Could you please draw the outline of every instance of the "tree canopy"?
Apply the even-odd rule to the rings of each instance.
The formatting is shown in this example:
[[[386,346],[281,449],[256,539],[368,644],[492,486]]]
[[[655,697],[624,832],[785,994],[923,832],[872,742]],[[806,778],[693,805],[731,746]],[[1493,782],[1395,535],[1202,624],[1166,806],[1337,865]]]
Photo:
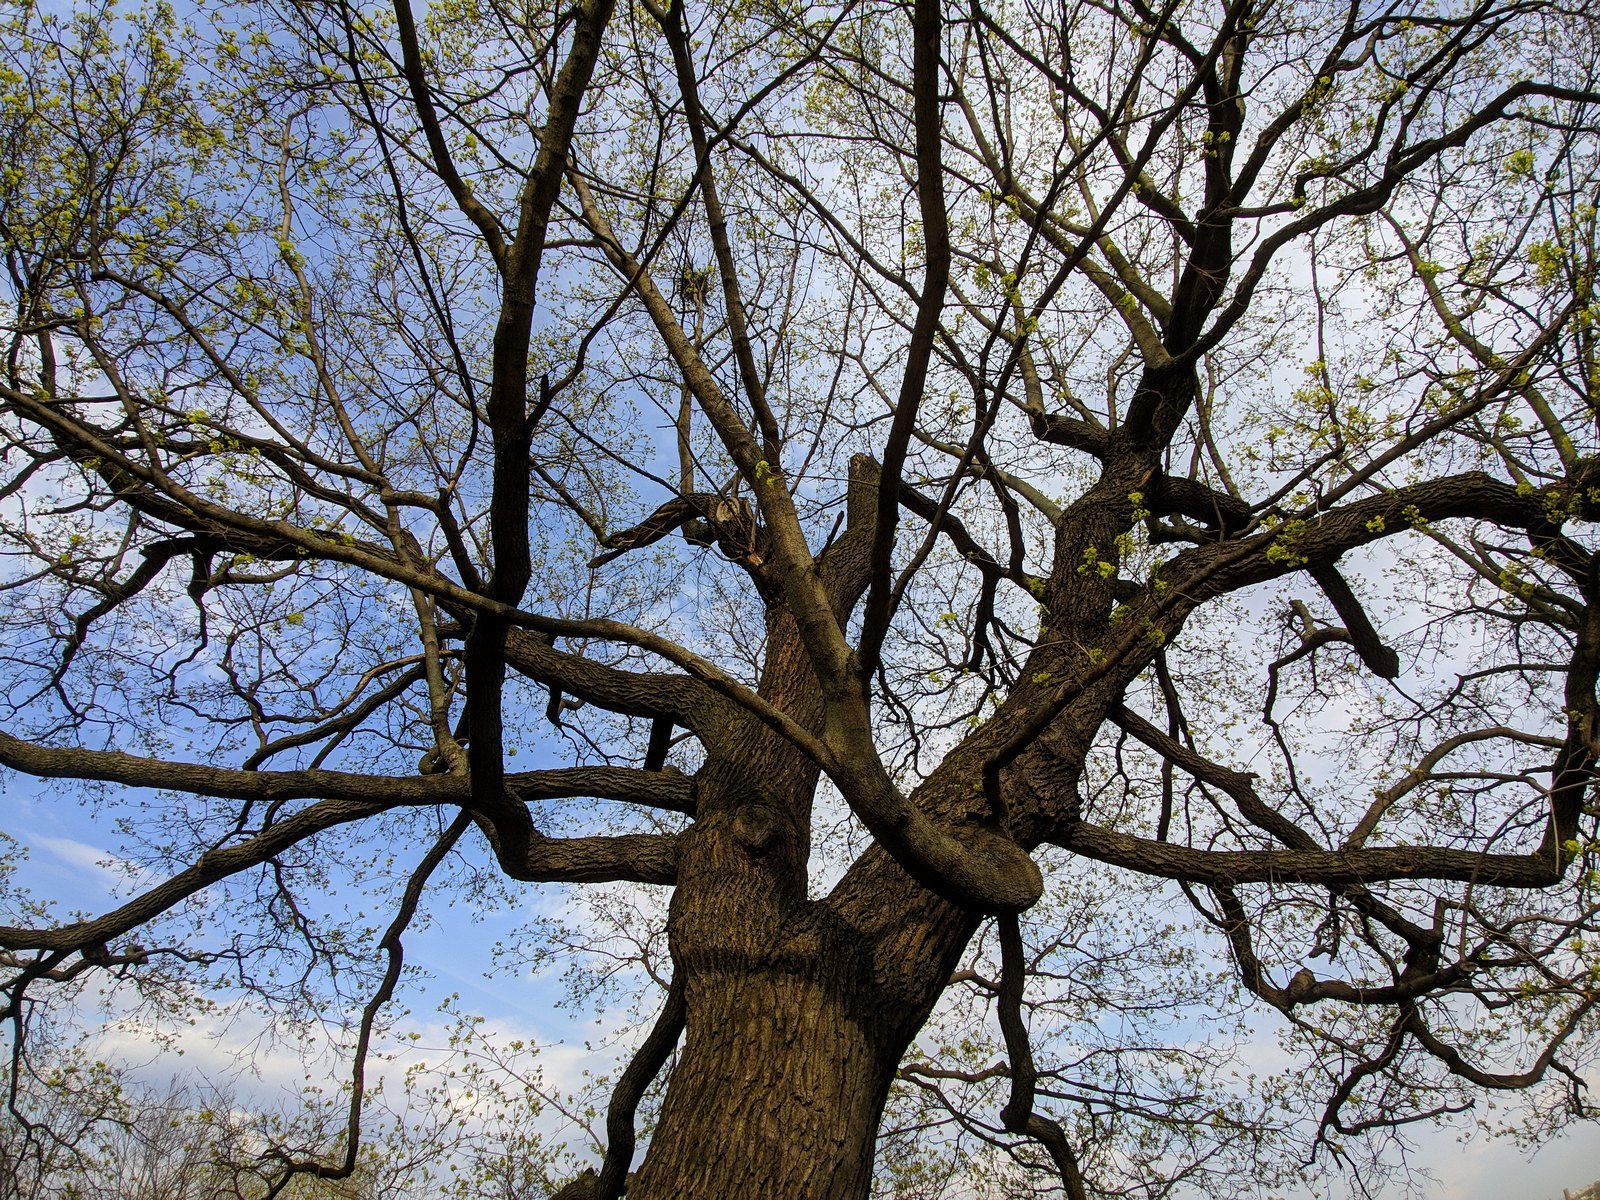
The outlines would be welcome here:
[[[263,1192],[357,1172],[367,1060],[387,1030],[414,921],[511,910],[566,884],[588,926],[530,928],[513,957],[547,967],[586,939],[619,938],[655,1015],[610,1097],[602,1161],[562,1196],[929,1197],[982,1186],[1071,1196],[1266,1187],[1302,1168],[1381,1171],[1407,1128],[1518,1091],[1533,1135],[1588,1116],[1600,994],[1597,679],[1600,675],[1600,353],[1595,345],[1600,31],[1588,5],[1547,0],[1105,0],[793,4],[506,0],[54,6],[29,0],[8,12],[0,45],[4,627],[2,763],[39,804],[87,807],[133,872],[117,904],[70,914],[13,885],[0,931],[0,1013],[10,1025],[12,1115],[47,1144],[28,1042],[93,990],[179,1012],[198,994],[250,994],[285,1020],[330,1024],[352,1063],[347,1114],[318,1136],[246,1138]],[[1279,1061],[1256,1063],[1264,1030],[1281,1036]]]

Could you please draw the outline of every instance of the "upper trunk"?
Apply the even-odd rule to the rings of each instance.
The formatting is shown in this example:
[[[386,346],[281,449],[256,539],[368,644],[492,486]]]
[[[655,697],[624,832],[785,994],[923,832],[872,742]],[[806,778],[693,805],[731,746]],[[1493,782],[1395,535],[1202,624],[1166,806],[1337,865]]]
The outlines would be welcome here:
[[[723,928],[729,936],[711,938],[718,924],[712,914],[733,899],[726,891],[677,896],[673,914],[675,964],[684,981],[687,1015],[684,1039],[645,1162],[628,1189],[629,1200],[723,1200],[731,1196],[760,1200],[844,1200],[869,1194],[877,1132],[893,1075],[910,1041],[921,1028],[978,921],[919,888],[879,850],[851,874],[852,909],[867,915],[860,925],[840,920],[835,904],[803,901],[766,928],[767,941],[747,941],[747,930]]]

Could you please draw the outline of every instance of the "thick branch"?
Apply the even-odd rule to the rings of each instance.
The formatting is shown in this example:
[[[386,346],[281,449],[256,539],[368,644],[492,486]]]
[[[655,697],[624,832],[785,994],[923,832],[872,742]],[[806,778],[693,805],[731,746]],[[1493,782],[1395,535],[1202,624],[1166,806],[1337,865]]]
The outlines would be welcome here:
[[[913,15],[913,73],[912,90],[918,201],[927,261],[893,421],[881,455],[882,468],[871,567],[871,577],[859,644],[861,679],[870,680],[876,670],[881,644],[891,618],[890,564],[899,518],[899,492],[905,457],[918,415],[950,277],[951,249],[945,200],[940,119],[942,18],[938,0],[915,0]]]
[[[1186,847],[1113,831],[1081,821],[1052,836],[1052,843],[1102,862],[1166,878],[1223,887],[1246,883],[1297,883],[1329,886],[1361,884],[1403,879],[1447,880],[1508,888],[1544,888],[1562,879],[1562,865],[1552,854],[1501,854],[1451,848],[1397,847],[1327,850],[1216,851]]]

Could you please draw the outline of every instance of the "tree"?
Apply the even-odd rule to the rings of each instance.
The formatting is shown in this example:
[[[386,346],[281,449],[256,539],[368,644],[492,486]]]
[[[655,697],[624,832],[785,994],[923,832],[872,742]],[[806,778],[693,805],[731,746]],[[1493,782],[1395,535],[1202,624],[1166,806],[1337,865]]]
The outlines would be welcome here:
[[[28,1110],[39,1119],[32,1126],[12,1121],[0,1130],[0,1187],[9,1200],[225,1200],[261,1195],[263,1178],[276,1174],[259,1153],[263,1146],[327,1132],[307,1128],[307,1113],[249,1111],[234,1095],[204,1085],[187,1086],[174,1081],[160,1089],[138,1083],[123,1070],[86,1058],[80,1051],[30,1046],[30,1065],[45,1067],[21,1079]],[[393,1200],[420,1193],[401,1190],[418,1172],[419,1156],[440,1149],[441,1141],[412,1129],[407,1143],[385,1138],[381,1152],[370,1138],[348,1178],[340,1180],[297,1178],[285,1194],[299,1200]]]
[[[344,1006],[354,1067],[348,1128],[321,1153],[278,1148],[282,1179],[355,1170],[366,1059],[402,975],[404,935],[439,888],[614,883],[664,893],[663,1000],[611,1100],[604,1163],[563,1195],[837,1197],[936,1194],[944,1177],[904,1130],[938,1128],[1014,1188],[1103,1193],[1257,1174],[1286,1151],[1336,1163],[1492,1090],[1536,1089],[1536,1120],[1582,1115],[1596,1023],[1595,690],[1599,666],[1596,24],[1585,6],[1533,0],[1445,3],[711,4],[446,0],[363,11],[340,3],[18,12],[6,27],[4,93],[6,699],[0,761],[117,820],[140,886],[112,910],[58,918],[25,896],[0,934],[15,1077],[49,998],[109,978],[180,1007],[195,980],[250,988],[291,1013]],[[1242,992],[1284,1030],[1294,1074],[1260,1093],[1222,1079],[1199,1029],[1236,1010]],[[308,898],[354,885],[388,914],[328,925]],[[659,1074],[665,1081],[643,1161],[634,1163],[638,1103]],[[1163,1047],[1125,1035],[1141,1013],[1183,1021]],[[1211,940],[1187,960],[1179,907]]]

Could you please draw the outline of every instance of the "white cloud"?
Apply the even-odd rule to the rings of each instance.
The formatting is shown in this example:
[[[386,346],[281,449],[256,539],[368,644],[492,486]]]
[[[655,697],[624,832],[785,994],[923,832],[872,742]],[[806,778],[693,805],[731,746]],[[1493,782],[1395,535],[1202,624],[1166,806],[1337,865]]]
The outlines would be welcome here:
[[[1461,1140],[1460,1129],[1442,1125],[1418,1132],[1418,1160],[1426,1161],[1438,1179],[1438,1189],[1429,1192],[1430,1200],[1506,1200],[1509,1196],[1524,1200],[1558,1200],[1564,1189],[1579,1190],[1600,1177],[1600,1127],[1592,1123],[1575,1123],[1569,1130],[1530,1152],[1509,1141],[1479,1136]]]
[[[108,893],[125,887],[140,876],[141,872],[135,865],[102,848],[72,838],[35,834],[22,837],[26,843],[46,852],[63,865],[78,873],[89,876],[99,886]]]

